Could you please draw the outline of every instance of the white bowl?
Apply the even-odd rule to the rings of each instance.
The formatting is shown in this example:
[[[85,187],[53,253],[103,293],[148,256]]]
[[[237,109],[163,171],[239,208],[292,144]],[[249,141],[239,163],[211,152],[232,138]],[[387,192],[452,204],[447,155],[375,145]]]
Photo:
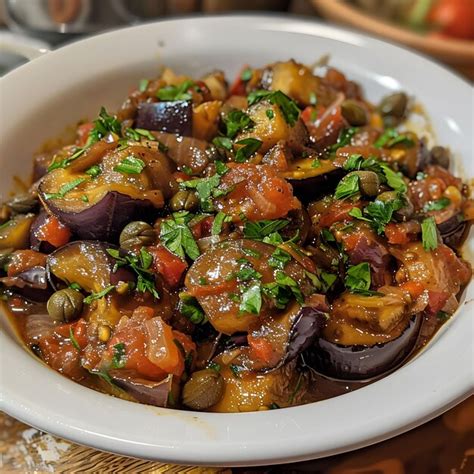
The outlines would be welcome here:
[[[414,360],[380,381],[352,393],[317,403],[287,409],[241,414],[198,413],[156,408],[124,401],[89,390],[65,378],[38,362],[15,338],[4,317],[0,341],[1,361],[2,407],[7,413],[34,426],[79,443],[112,452],[175,463],[214,465],[252,465],[302,460],[330,455],[357,448],[391,437],[425,422],[456,404],[473,392],[473,309],[474,287],[470,285],[461,308],[440,336]],[[474,177],[474,160],[472,154],[472,87],[452,73],[425,58],[395,46],[349,31],[308,21],[267,16],[235,16],[194,18],[167,21],[120,30],[87,39],[50,53],[12,72],[1,80],[1,190],[9,189],[13,175],[28,176],[31,155],[44,140],[60,133],[66,124],[74,124],[79,118],[95,116],[101,104],[113,110],[139,79],[157,74],[161,65],[167,65],[179,71],[198,75],[217,67],[222,68],[232,77],[244,63],[256,66],[291,57],[310,64],[322,54],[330,53],[334,64],[363,85],[369,98],[377,101],[383,93],[400,88],[414,95],[426,106],[441,144],[450,145],[463,159],[466,176]]]

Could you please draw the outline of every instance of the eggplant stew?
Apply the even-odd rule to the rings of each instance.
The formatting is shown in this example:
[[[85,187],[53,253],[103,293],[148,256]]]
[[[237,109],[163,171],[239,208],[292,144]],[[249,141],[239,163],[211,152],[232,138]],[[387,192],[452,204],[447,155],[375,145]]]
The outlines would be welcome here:
[[[408,121],[414,100],[400,90],[375,105],[364,98],[361,88],[336,69],[326,66],[316,76],[311,68],[291,60],[256,68],[245,66],[230,86],[220,70],[196,80],[165,69],[158,79],[141,80],[115,114],[102,107],[95,121],[79,123],[74,142],[34,156],[32,186],[3,204],[0,213],[0,285],[5,307],[27,347],[50,367],[80,384],[122,398],[156,406],[218,412],[234,412],[282,408],[321,400],[356,389],[390,373],[419,350],[456,311],[461,293],[471,278],[471,267],[459,254],[474,216],[474,205],[468,185],[450,172],[451,152],[410,130]]]

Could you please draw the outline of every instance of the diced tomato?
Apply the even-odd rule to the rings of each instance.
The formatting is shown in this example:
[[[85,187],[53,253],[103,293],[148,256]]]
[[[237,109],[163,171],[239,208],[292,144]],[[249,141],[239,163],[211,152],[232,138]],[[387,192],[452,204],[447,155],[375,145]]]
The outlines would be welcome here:
[[[36,266],[45,266],[46,262],[46,255],[42,253],[33,250],[28,249],[24,250],[19,250],[14,253],[8,265],[7,273],[9,277],[17,275],[27,270]]]
[[[398,225],[393,223],[389,223],[385,228],[385,234],[390,244],[396,244],[400,245],[409,243],[411,239],[410,239],[409,235],[404,228]]]
[[[301,114],[301,118],[305,124],[310,124],[316,122],[322,115],[325,112],[326,108],[319,104],[315,106],[308,106],[303,110]]]
[[[53,246],[57,248],[62,246],[69,242],[72,234],[68,227],[62,224],[56,217],[52,216],[48,216],[42,225],[36,230],[35,235],[40,241],[45,241],[49,243]]]
[[[73,323],[68,324],[64,324],[56,327],[54,332],[60,336],[64,338],[70,338],[71,330],[75,340],[82,349],[88,344],[87,329],[88,326],[86,321],[82,318],[77,321]]]
[[[242,79],[242,73],[246,68],[247,70],[248,66],[244,65],[241,70],[236,77],[229,90],[231,96],[234,95],[245,96],[246,94],[246,84]]]
[[[320,227],[327,228],[333,224],[337,222],[354,219],[348,213],[355,207],[360,207],[362,203],[353,203],[345,201],[337,200],[332,203],[326,210],[322,212],[319,222]]]
[[[419,282],[413,281],[408,281],[400,285],[400,289],[401,288],[409,293],[413,300],[417,298],[423,293],[425,289],[424,285]]]
[[[428,290],[429,299],[428,306],[428,311],[433,314],[435,314],[443,308],[449,297],[449,293],[444,291],[440,291]]]
[[[432,7],[428,14],[428,21],[436,25],[441,28],[441,33],[450,36],[465,39],[474,39],[474,2],[471,0],[437,0]]]
[[[189,291],[190,296],[200,297],[220,294],[222,293],[233,292],[237,287],[237,283],[235,279],[230,280],[222,282],[222,283],[202,285],[200,286],[193,286]]]
[[[174,179],[179,182],[188,181],[192,179],[192,177],[183,172],[179,171],[177,171],[173,173],[173,175]]]
[[[193,235],[195,239],[199,239],[203,237],[210,236],[211,234],[211,229],[213,224],[214,218],[215,217],[210,216],[208,217],[204,217],[206,218],[200,220],[191,228]]]
[[[334,107],[332,110],[318,120],[313,124],[310,122],[306,124],[310,134],[315,143],[315,146],[321,149],[333,144],[337,141],[340,132],[344,127],[346,123],[342,115],[340,107]]]
[[[247,338],[250,349],[250,356],[253,360],[257,360],[267,364],[271,362],[273,354],[273,348],[270,342],[264,337],[254,337],[249,334]]]
[[[153,256],[153,267],[154,271],[162,275],[163,278],[167,285],[172,288],[176,287],[180,282],[187,267],[187,263],[177,256],[168,251],[165,247],[159,245],[155,247],[149,247],[148,250]]]
[[[86,143],[89,137],[90,132],[94,128],[94,124],[91,122],[87,122],[85,123],[80,125],[77,129],[77,135],[76,144],[81,147],[85,146]]]

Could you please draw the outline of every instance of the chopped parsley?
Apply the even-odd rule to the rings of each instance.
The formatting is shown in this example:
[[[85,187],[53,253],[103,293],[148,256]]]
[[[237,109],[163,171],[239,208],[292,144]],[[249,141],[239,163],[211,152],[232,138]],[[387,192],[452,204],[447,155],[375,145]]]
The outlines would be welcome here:
[[[160,100],[165,101],[176,101],[191,100],[193,95],[189,92],[189,89],[197,87],[195,83],[191,80],[187,80],[177,86],[172,85],[164,87],[158,90],[156,95]]]
[[[240,378],[240,372],[242,369],[242,368],[234,364],[230,364],[229,367],[232,373],[235,378]]]
[[[391,148],[397,145],[404,145],[407,147],[412,147],[416,144],[411,138],[406,135],[400,133],[394,129],[391,128],[384,131],[384,133],[375,141],[374,146],[377,148]]]
[[[260,140],[253,138],[245,138],[234,143],[237,145],[242,145],[237,150],[235,156],[235,161],[239,163],[243,163],[250,157],[259,150],[263,142]]]
[[[259,283],[255,283],[250,286],[242,293],[240,302],[239,309],[241,313],[259,314],[261,309],[262,303],[261,287]]]
[[[111,366],[112,369],[119,369],[124,367],[126,363],[126,355],[125,344],[123,343],[118,343],[113,346],[114,351]]]
[[[437,319],[441,321],[445,321],[449,319],[450,315],[447,312],[439,310],[436,315]]]
[[[114,167],[114,171],[115,171],[127,174],[140,174],[146,166],[145,162],[142,160],[133,156],[134,155],[130,155],[125,158],[117,165]]]
[[[435,220],[433,217],[428,217],[422,221],[421,225],[422,235],[422,240],[423,246],[426,251],[430,251],[436,249],[438,245],[438,239],[437,228]]]
[[[220,136],[218,136],[213,139],[212,143],[218,148],[223,149],[230,151],[232,151],[233,147],[233,144],[231,139],[226,137]]]
[[[81,348],[77,340],[74,335],[73,331],[72,326],[70,326],[69,331],[69,338],[71,343],[76,350],[80,352],[81,350]]]
[[[144,248],[142,247],[138,256],[130,253],[122,254],[119,250],[110,248],[106,252],[117,261],[116,262],[112,271],[115,273],[119,267],[127,266],[131,268],[137,276],[136,291],[143,293],[148,292],[152,294],[157,299],[159,299],[159,295],[156,289],[154,275],[149,269],[152,263],[153,259],[152,255]]]
[[[391,188],[400,193],[404,193],[407,191],[407,187],[403,179],[403,175],[399,172],[395,172],[392,168],[385,163],[381,163],[380,165],[385,176],[388,184]]]
[[[284,250],[280,248],[276,248],[268,260],[268,262],[269,266],[283,270],[286,265],[286,264],[290,262],[292,258],[290,254]]]
[[[434,211],[438,211],[443,209],[450,205],[451,201],[450,199],[446,197],[445,197],[440,198],[440,199],[426,203],[423,208],[424,212]]]
[[[90,304],[94,301],[100,299],[104,297],[112,291],[114,290],[115,286],[116,285],[111,285],[96,293],[92,293],[84,299],[84,303],[86,304]]]
[[[247,82],[251,79],[253,72],[251,68],[245,68],[241,73],[240,78],[242,81]]]
[[[223,225],[225,222],[229,222],[233,219],[229,216],[222,212],[218,212],[218,213],[215,217],[212,225],[211,232],[212,235],[218,235],[221,233]]]
[[[268,119],[271,120],[274,118],[274,111],[271,109],[267,109],[266,112],[265,112]]]
[[[351,127],[349,128],[345,128],[341,130],[338,137],[337,142],[329,147],[329,152],[332,153],[336,152],[339,148],[349,145],[351,142],[352,137],[354,136],[358,129],[355,127]]]
[[[371,283],[371,273],[369,264],[367,262],[363,262],[357,265],[350,266],[346,272],[345,285],[347,289],[354,293],[361,293],[363,294],[369,292],[370,287]]]
[[[225,126],[226,132],[226,136],[231,139],[235,138],[236,135],[240,132],[250,129],[254,126],[254,123],[248,115],[244,112],[240,110],[236,109],[235,110],[231,110],[228,114],[224,116],[223,121]]]
[[[84,172],[93,178],[95,178],[99,176],[102,172],[102,171],[99,165],[94,165]]]
[[[393,213],[401,208],[403,205],[401,197],[390,201],[386,201],[376,200],[370,203],[364,208],[363,212],[358,208],[353,208],[349,213],[349,215],[357,219],[369,222],[375,231],[379,234],[383,233],[387,224],[392,220]]]
[[[345,199],[353,197],[359,193],[359,176],[355,174],[351,175],[347,175],[342,178],[338,184],[335,191],[335,196],[334,194],[335,199]]]
[[[247,238],[255,240],[262,240],[266,237],[277,232],[285,227],[289,224],[289,220],[278,219],[280,220],[264,220],[252,222],[250,221],[245,222],[244,229],[243,228],[244,236]]]
[[[277,271],[275,277],[275,281],[270,283],[265,284],[262,286],[262,290],[265,295],[273,300],[277,308],[281,309],[285,308],[290,301],[294,297],[298,303],[303,304],[304,298],[297,282],[288,275],[281,271]]]
[[[313,168],[317,168],[321,167],[321,162],[318,158],[314,158],[311,164],[312,169]]]
[[[220,372],[221,368],[220,364],[217,363],[213,361],[212,361],[208,364],[208,368],[217,372]]]
[[[139,82],[138,86],[138,90],[141,92],[145,92],[147,89],[149,84],[149,80],[145,79],[141,79]]]
[[[64,198],[66,194],[67,194],[74,189],[86,181],[86,178],[77,178],[75,179],[62,185],[57,193],[45,193],[43,197],[47,200],[52,199],[57,199]]]
[[[179,294],[180,302],[178,308],[180,312],[194,324],[206,324],[207,320],[206,316],[202,308],[199,304],[196,298],[186,293],[183,292]]]
[[[248,102],[249,106],[259,102],[262,100],[266,100],[271,103],[279,107],[285,120],[290,126],[294,126],[298,119],[299,118],[300,110],[295,101],[294,101],[280,90],[276,91],[257,90],[251,92],[248,96]]]
[[[186,255],[192,260],[195,260],[200,254],[200,252],[191,230],[188,226],[189,221],[192,219],[193,215],[186,211],[174,212],[171,217],[165,220],[161,223],[160,236],[160,240],[167,249],[174,254],[184,259]]]

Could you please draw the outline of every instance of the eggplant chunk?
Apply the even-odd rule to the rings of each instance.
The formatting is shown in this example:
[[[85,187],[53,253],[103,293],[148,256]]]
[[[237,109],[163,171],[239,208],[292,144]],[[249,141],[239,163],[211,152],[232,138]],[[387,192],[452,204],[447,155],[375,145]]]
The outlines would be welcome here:
[[[57,288],[59,285],[58,280],[67,285],[74,283],[78,284],[83,290],[89,293],[98,293],[109,287],[121,283],[134,282],[135,278],[133,274],[123,267],[113,272],[115,261],[105,250],[111,246],[100,242],[84,241],[76,241],[65,245],[48,256],[47,263],[48,277],[53,287]],[[88,317],[89,321],[108,325],[113,327],[120,317],[118,300],[121,296],[113,290],[103,297],[96,300],[88,307]]]
[[[465,221],[460,213],[457,214],[442,222],[437,224],[438,229],[445,244],[452,248],[457,249],[461,247],[468,235],[470,227],[470,223],[467,221]]]
[[[344,174],[342,168],[335,167],[330,160],[320,160],[316,161],[312,158],[302,158],[291,162],[287,171],[280,172],[280,175],[289,181],[293,188],[294,195],[303,202],[307,202],[316,200],[322,195],[333,190]]]
[[[46,302],[52,292],[51,288],[48,283],[46,267],[37,265],[14,276],[7,276],[0,279],[0,283],[13,292],[20,295],[28,300],[36,302]]]
[[[111,378],[115,385],[116,385],[126,392],[138,402],[159,407],[174,407],[171,400],[178,400],[179,394],[179,382],[175,376],[171,375],[167,376],[163,381],[153,381],[144,379],[138,376],[131,371],[127,370],[114,370],[108,371]]]
[[[309,137],[308,132],[303,122],[299,118],[292,127],[287,123],[283,114],[279,106],[266,101],[262,101],[253,105],[247,109],[247,113],[255,125],[251,130],[239,134],[235,141],[252,138],[262,141],[262,144],[257,152],[264,154],[280,141],[285,141],[290,150],[300,153],[304,150],[305,145],[309,142]]]
[[[99,142],[86,153],[74,161],[69,167],[56,169],[42,178],[39,185],[39,196],[46,209],[56,217],[81,239],[94,239],[106,241],[115,241],[124,225],[132,220],[151,220],[156,214],[156,210],[164,205],[164,200],[171,197],[176,186],[173,174],[176,168],[170,160],[159,151],[157,142],[147,142],[148,146],[133,144],[124,149],[117,143],[112,145]],[[125,164],[131,161],[132,165],[131,171]]]
[[[209,163],[213,153],[213,148],[208,142],[194,138],[178,136],[179,135],[162,132],[155,132],[154,134],[161,143],[167,147],[167,155],[181,170],[186,169],[191,170],[193,174],[198,174],[202,173]]]
[[[25,249],[29,247],[30,229],[35,218],[35,214],[20,214],[11,219],[0,226],[0,250],[11,249]]]
[[[253,371],[267,372],[277,369],[296,358],[301,353],[310,347],[317,337],[321,335],[326,319],[326,314],[318,309],[306,306],[302,307],[295,302],[280,314],[271,317],[256,330],[249,333],[248,338],[258,344],[260,342],[272,349],[270,358],[263,360],[253,351],[252,347],[242,347],[240,355],[233,362]]]
[[[169,133],[175,133],[184,136],[191,136],[193,125],[193,113],[191,101],[165,101],[156,103],[143,103],[139,105],[137,113],[136,124],[137,128],[156,131],[161,131]]]
[[[327,105],[332,102],[334,93],[326,88],[322,83],[320,78],[314,75],[308,67],[298,63],[293,60],[285,62],[277,62],[268,66],[263,70],[262,79],[262,86],[266,89],[275,91],[279,90],[287,95],[303,106],[307,106],[313,103],[313,96],[316,95],[318,102]]]
[[[254,271],[261,275],[258,281],[262,284],[271,283],[275,280],[274,273],[275,269],[268,264],[268,260],[276,248],[262,242],[243,240],[225,241],[212,247],[198,258],[191,267],[186,276],[185,284],[189,293],[197,298],[205,312],[212,326],[219,332],[230,335],[239,332],[245,332],[257,329],[267,319],[281,312],[263,297],[260,312],[256,314],[240,311],[242,295],[241,283],[238,279],[240,271]],[[298,284],[303,294],[309,294],[312,290],[304,269],[297,261],[291,260],[285,266],[284,273],[294,279]],[[251,281],[247,286],[253,286]]]
[[[415,346],[421,326],[422,319],[421,315],[414,315],[402,333],[395,339],[382,343],[369,346],[357,345],[344,346],[319,338],[313,348],[312,355],[314,368],[324,374],[338,379],[351,380],[360,380],[369,379],[383,374],[393,369],[405,360]]]

